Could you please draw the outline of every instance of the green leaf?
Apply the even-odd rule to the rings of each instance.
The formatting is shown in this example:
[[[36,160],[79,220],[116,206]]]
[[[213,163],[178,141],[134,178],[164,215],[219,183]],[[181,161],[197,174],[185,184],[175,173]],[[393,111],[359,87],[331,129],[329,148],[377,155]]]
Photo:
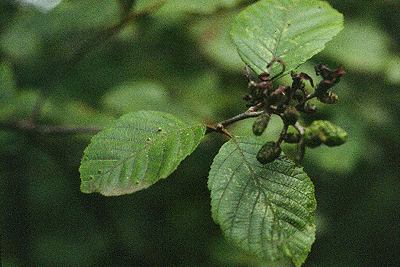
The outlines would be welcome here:
[[[287,257],[292,259],[296,266],[300,266],[307,257],[315,238],[315,228],[313,224],[314,217],[313,212],[316,206],[313,184],[302,168],[295,166],[292,161],[282,155],[273,162],[265,165],[260,164],[256,159],[256,154],[263,144],[260,140],[253,137],[236,137],[222,146],[212,165],[209,177],[208,186],[211,191],[212,204],[212,214],[215,221],[220,224],[223,231],[229,240],[249,252],[267,260],[274,261]]]
[[[202,125],[188,123],[172,115],[166,113],[153,111],[141,111],[127,114],[116,120],[104,130],[93,137],[89,146],[85,149],[80,168],[81,178],[81,191],[85,193],[99,192],[104,195],[118,195],[131,193],[148,187],[161,179],[169,176],[177,167],[183,159],[194,151],[204,135],[206,127]]]
[[[323,50],[325,44],[343,28],[343,16],[337,11],[330,7],[328,3],[324,1],[308,0],[263,0],[248,7],[237,16],[233,23],[231,34],[238,49],[239,54],[244,62],[258,74],[268,71],[266,68],[267,64],[276,58],[282,60],[286,66],[285,74],[296,68],[314,55]],[[271,67],[270,73],[274,75],[278,74],[282,68],[280,64],[276,63]]]

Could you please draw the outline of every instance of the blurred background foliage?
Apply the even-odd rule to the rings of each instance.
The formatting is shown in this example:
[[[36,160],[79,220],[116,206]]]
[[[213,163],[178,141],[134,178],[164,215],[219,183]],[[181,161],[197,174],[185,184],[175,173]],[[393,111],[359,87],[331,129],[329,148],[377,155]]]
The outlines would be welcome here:
[[[80,180],[78,170],[81,156],[93,133],[89,131],[64,134],[39,131],[52,126],[71,127],[90,127],[95,131],[121,115],[135,110],[159,110],[204,123],[213,123],[243,112],[246,108],[241,98],[247,89],[242,63],[229,37],[230,20],[252,0],[219,0],[211,1],[189,0],[164,1],[158,0],[65,0],[32,1],[4,1],[0,3],[0,176],[1,186],[2,266],[270,266],[230,246],[211,217],[207,177],[212,159],[224,140],[216,134],[208,135],[198,149],[168,178],[147,189],[134,194],[117,197],[106,197],[96,194],[85,195],[79,191]],[[345,15],[345,28],[321,53],[299,68],[314,77],[313,64],[323,62],[334,68],[343,65],[347,73],[334,91],[341,97],[339,103],[332,106],[320,105],[316,118],[330,120],[349,132],[349,141],[341,147],[308,149],[303,167],[314,182],[318,204],[316,212],[317,238],[305,266],[400,266],[398,251],[400,244],[399,218],[400,128],[399,123],[400,91],[400,2],[392,0],[329,0],[330,4]],[[233,133],[239,135],[250,134],[251,119],[230,127]],[[274,127],[260,138],[270,139],[280,131],[280,120],[273,120]],[[273,266],[286,266],[284,261]],[[129,9],[134,15],[128,18]]]

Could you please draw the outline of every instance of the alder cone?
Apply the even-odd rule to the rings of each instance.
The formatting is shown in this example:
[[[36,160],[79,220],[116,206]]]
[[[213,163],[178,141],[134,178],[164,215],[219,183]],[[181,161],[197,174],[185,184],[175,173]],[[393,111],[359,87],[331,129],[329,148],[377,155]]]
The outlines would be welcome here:
[[[252,128],[254,135],[259,136],[263,134],[269,123],[270,119],[270,115],[266,113],[263,114],[257,117],[252,127]]]
[[[275,142],[271,141],[263,145],[257,154],[257,159],[261,164],[265,164],[273,162],[276,158],[278,158],[282,151],[279,145],[278,147]]]

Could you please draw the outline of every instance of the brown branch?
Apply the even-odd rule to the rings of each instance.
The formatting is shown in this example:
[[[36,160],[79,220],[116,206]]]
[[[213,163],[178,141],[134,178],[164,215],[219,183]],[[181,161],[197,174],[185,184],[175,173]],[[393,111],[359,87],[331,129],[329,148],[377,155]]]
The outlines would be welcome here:
[[[257,111],[255,107],[251,107],[245,112],[223,121],[217,123],[213,125],[207,125],[207,129],[206,133],[215,132],[221,132],[226,134],[230,137],[233,137],[230,133],[226,131],[225,127],[226,127],[231,124],[239,121],[242,120],[253,117],[257,117],[263,113],[265,111]]]

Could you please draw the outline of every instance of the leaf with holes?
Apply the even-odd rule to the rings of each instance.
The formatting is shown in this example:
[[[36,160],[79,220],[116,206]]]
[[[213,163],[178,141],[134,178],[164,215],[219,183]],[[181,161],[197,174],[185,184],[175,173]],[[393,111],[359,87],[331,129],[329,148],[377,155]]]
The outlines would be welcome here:
[[[93,137],[89,146],[85,149],[80,168],[81,180],[81,191],[85,193],[98,192],[106,196],[128,194],[146,188],[163,178],[168,177],[177,167],[183,159],[194,151],[204,135],[206,127],[203,125],[191,124],[167,113],[151,111],[140,111],[122,116],[105,129]]]
[[[233,23],[231,33],[234,42],[243,61],[258,74],[268,71],[266,68],[267,64],[276,58],[282,60],[286,66],[285,75],[322,50],[327,42],[340,32],[343,27],[343,16],[325,1],[309,0],[262,0],[248,7],[237,16]],[[270,72],[273,77],[281,71],[282,67],[276,62],[271,68]]]
[[[209,176],[208,186],[211,191],[212,214],[215,221],[220,224],[223,231],[229,240],[249,252],[265,259],[272,261],[284,258],[290,258],[296,266],[300,266],[307,257],[315,238],[315,228],[313,224],[314,217],[313,212],[316,206],[313,184],[302,168],[296,166],[288,159],[282,155],[274,162],[264,165],[260,164],[256,159],[256,153],[264,143],[253,137],[236,137],[223,145],[214,160]]]

